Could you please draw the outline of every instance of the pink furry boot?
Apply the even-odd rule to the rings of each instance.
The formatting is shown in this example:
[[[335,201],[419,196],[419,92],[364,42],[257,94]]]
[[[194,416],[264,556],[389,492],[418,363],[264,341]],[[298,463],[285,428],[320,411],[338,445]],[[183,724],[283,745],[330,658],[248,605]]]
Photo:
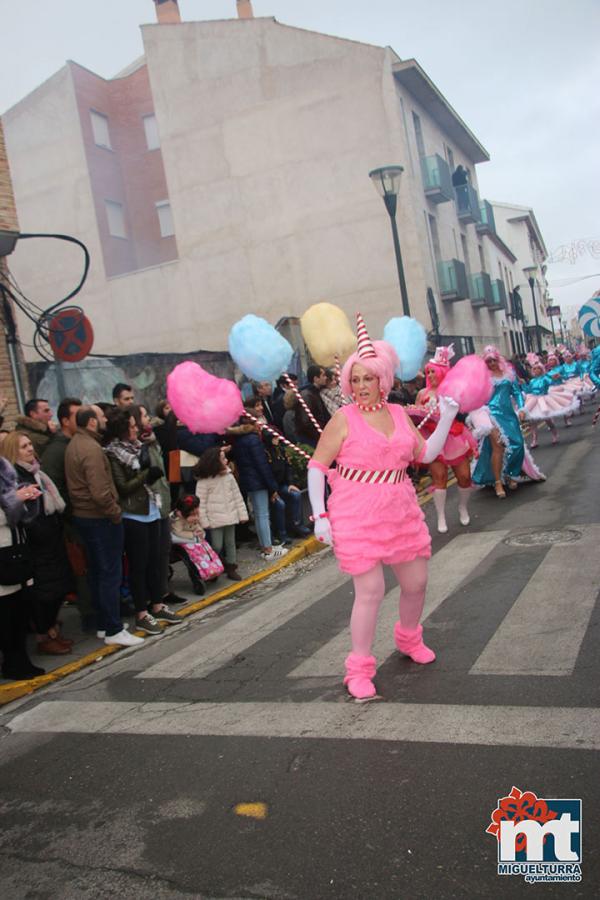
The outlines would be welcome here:
[[[423,630],[420,624],[415,630],[402,629],[400,621],[397,621],[394,627],[394,638],[397,648],[404,654],[408,656],[414,661],[421,664],[425,664],[433,662],[436,658],[434,651],[427,647],[422,640],[422,634]]]
[[[376,689],[372,681],[376,672],[376,660],[374,656],[362,656],[351,652],[345,660],[346,675],[344,679],[344,684],[352,697],[363,700],[372,698],[376,696]]]

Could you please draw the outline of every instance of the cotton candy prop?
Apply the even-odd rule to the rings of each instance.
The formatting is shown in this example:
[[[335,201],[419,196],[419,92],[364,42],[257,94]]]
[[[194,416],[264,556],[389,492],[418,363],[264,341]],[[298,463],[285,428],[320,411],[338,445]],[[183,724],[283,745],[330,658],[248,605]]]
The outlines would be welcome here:
[[[468,413],[488,403],[493,393],[493,385],[489,371],[483,359],[476,355],[469,355],[460,359],[450,370],[441,383],[438,392],[444,396],[450,397],[459,403],[459,412]]]
[[[409,381],[415,378],[421,367],[426,350],[427,340],[425,329],[417,320],[407,316],[391,318],[384,328],[383,339],[394,347],[400,361],[400,365],[395,374],[403,381]]]
[[[229,352],[241,371],[250,379],[256,381],[274,381],[289,367],[293,354],[293,349],[287,340],[266,320],[249,313],[234,324],[229,333]]]
[[[194,433],[221,433],[236,422],[244,411],[240,391],[234,382],[211,375],[199,365],[189,360],[176,366],[167,377],[167,398],[177,418],[182,422]]]
[[[312,305],[300,319],[302,334],[311,355],[317,364],[326,367],[335,366],[337,360],[343,363],[356,349],[356,336],[344,311],[334,304],[323,302]]]

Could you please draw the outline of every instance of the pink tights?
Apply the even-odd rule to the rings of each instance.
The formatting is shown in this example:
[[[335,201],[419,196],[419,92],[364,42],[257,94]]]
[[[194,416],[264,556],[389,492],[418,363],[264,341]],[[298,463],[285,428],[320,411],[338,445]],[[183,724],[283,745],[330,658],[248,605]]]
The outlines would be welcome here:
[[[350,621],[352,648],[352,652],[361,656],[370,656],[375,633],[378,613],[385,591],[383,565],[379,563],[367,572],[353,577],[355,592],[355,598]],[[413,630],[418,627],[423,610],[427,580],[427,560],[421,556],[409,562],[401,563],[391,566],[400,586],[399,615],[402,629]]]

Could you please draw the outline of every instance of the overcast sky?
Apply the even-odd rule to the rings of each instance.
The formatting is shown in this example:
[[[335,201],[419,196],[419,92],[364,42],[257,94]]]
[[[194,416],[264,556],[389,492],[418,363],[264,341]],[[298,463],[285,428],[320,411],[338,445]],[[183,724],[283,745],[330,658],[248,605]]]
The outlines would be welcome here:
[[[283,23],[384,46],[389,44],[403,58],[415,57],[491,155],[491,161],[476,167],[483,197],[534,208],[549,254],[582,240],[574,262],[552,263],[548,273],[552,294],[565,310],[575,310],[600,287],[600,96],[600,0],[424,0],[253,0],[255,16],[273,16]],[[2,78],[0,82],[0,108],[3,112],[71,59],[108,78],[143,53],[139,24],[155,21],[153,0],[0,0],[2,19]],[[183,20],[230,18],[236,16],[236,0],[178,0]]]

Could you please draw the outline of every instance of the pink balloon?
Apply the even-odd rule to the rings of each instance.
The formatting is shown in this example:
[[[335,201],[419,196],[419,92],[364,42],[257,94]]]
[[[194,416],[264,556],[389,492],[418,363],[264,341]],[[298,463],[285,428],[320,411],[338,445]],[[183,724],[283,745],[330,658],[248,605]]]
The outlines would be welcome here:
[[[182,422],[194,433],[221,433],[236,422],[243,413],[243,405],[240,391],[234,382],[211,375],[199,365],[189,360],[176,366],[167,377],[167,398],[178,419]]]
[[[476,355],[469,355],[462,358],[452,367],[440,386],[439,393],[450,397],[459,403],[459,412],[468,413],[488,403],[493,393],[493,385],[489,371],[483,359]]]

